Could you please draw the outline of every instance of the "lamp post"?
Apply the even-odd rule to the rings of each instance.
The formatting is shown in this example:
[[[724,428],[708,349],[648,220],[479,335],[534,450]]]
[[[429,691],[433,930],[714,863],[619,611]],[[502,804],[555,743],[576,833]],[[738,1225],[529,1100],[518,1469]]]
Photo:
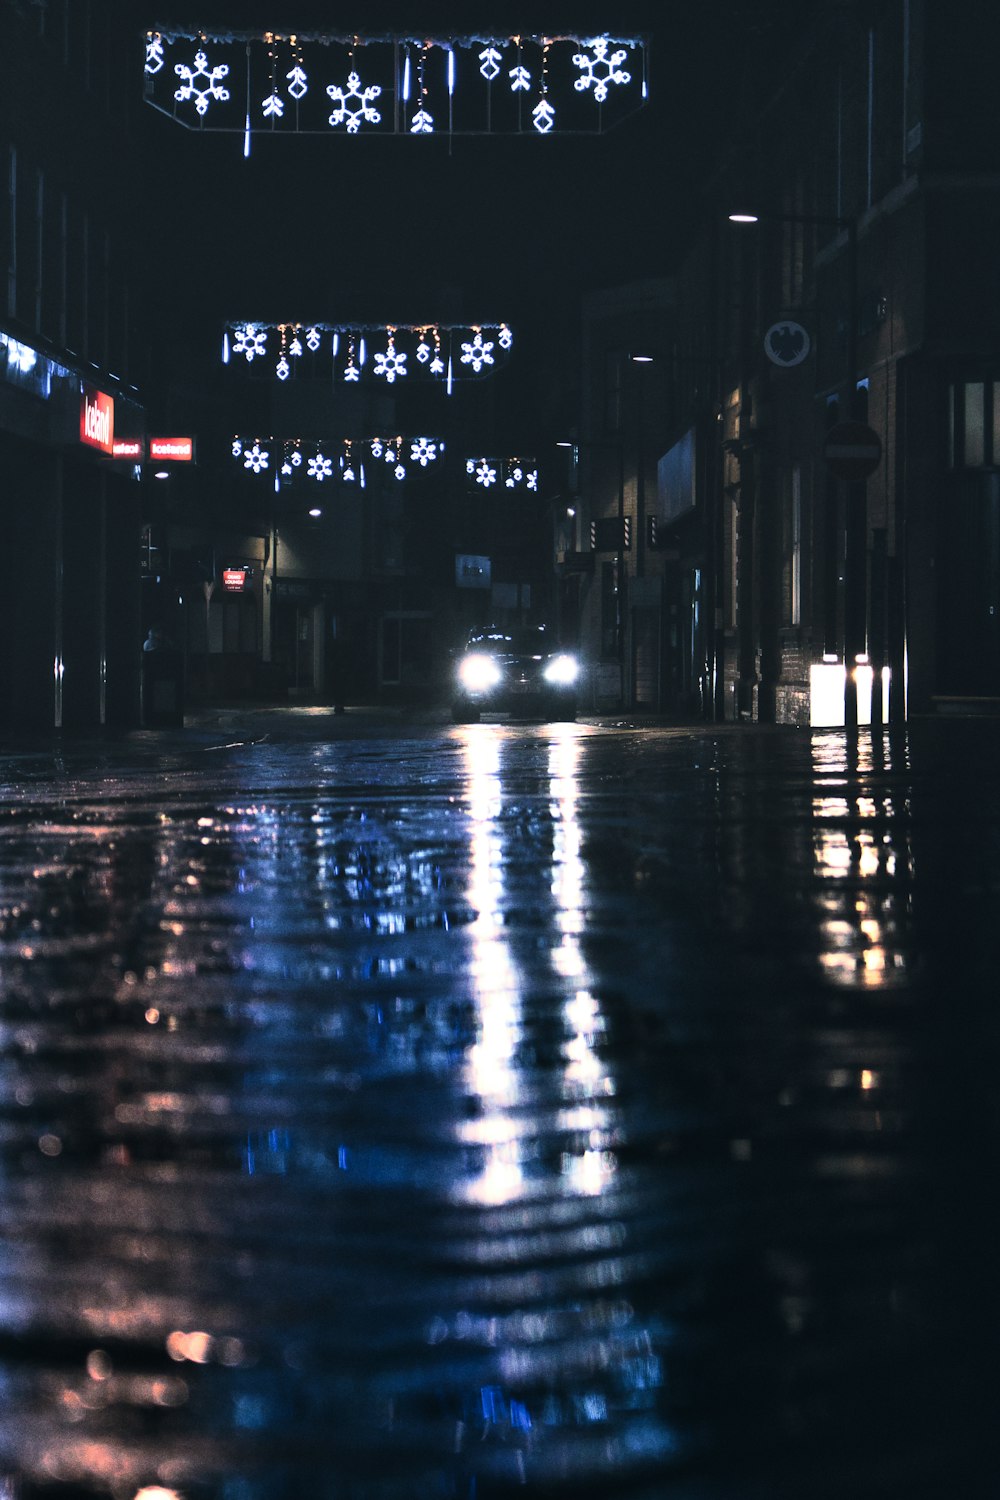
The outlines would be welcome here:
[[[844,692],[845,727],[849,730],[858,728],[858,688],[856,667],[866,650],[867,590],[866,550],[867,540],[867,492],[865,479],[848,478],[844,521],[844,611],[842,643],[845,669]],[[858,279],[857,220],[854,216],[739,213],[729,214],[730,223],[746,225],[767,221],[829,227],[846,233],[846,327],[845,354],[849,420],[856,422],[863,421],[864,414],[858,388]],[[881,691],[881,684],[873,683],[873,691]],[[828,650],[834,643],[828,639],[825,644]],[[834,564],[828,557],[828,568]]]

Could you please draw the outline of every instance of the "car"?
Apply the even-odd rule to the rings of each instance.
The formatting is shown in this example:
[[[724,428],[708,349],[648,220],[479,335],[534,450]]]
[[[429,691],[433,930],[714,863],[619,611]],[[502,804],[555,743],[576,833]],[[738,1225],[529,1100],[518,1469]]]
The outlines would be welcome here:
[[[452,696],[452,716],[455,723],[475,723],[484,712],[571,722],[576,716],[579,663],[575,654],[559,646],[552,631],[543,625],[481,628],[472,632],[456,662]]]

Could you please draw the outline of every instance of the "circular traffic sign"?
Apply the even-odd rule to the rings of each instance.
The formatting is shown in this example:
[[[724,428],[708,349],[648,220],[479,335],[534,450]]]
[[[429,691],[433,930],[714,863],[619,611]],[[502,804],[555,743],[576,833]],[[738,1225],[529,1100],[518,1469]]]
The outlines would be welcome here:
[[[854,481],[865,479],[877,468],[882,456],[882,442],[877,432],[862,422],[846,421],[837,424],[827,433],[823,449],[824,456],[831,469],[837,477]]]

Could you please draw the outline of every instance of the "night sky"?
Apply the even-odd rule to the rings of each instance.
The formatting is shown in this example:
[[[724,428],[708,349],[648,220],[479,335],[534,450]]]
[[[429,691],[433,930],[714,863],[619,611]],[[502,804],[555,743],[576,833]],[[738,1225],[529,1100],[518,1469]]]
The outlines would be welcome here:
[[[585,290],[670,273],[685,242],[714,152],[728,131],[750,76],[773,65],[784,38],[783,15],[806,7],[808,0],[718,0],[685,7],[662,0],[608,0],[519,7],[439,0],[404,5],[368,0],[361,19],[313,0],[240,0],[202,14],[146,12],[151,27],[191,24],[212,28],[391,32],[433,35],[562,31],[650,38],[650,101],[605,135],[565,136],[348,137],[344,133],[272,139],[257,135],[247,161],[238,135],[188,132],[150,109],[142,110],[150,166],[171,172],[186,188],[152,219],[151,270],[165,288],[180,279],[192,322],[183,337],[218,348],[218,328],[225,319],[360,321],[507,321],[533,338],[565,339],[579,324],[580,297]]]

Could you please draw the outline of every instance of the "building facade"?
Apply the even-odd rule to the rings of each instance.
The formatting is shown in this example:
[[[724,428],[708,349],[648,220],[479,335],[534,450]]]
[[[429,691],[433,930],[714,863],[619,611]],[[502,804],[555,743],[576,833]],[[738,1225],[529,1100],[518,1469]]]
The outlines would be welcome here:
[[[667,428],[653,485],[646,477],[645,511],[655,517],[668,609],[659,697],[678,691],[709,717],[802,724],[903,721],[907,716],[1000,705],[1000,281],[994,268],[1000,241],[1000,145],[987,45],[988,7],[965,2],[945,13],[927,0],[854,0],[805,14],[782,69],[749,79],[702,197],[700,222],[678,267],[658,422]],[[593,404],[604,400],[615,379],[593,360],[585,378]],[[587,638],[601,651],[600,630],[592,626]],[[641,702],[637,679],[624,696]]]
[[[141,506],[134,462],[115,458],[114,441],[143,434],[144,416],[138,387],[144,362],[134,286],[140,272],[133,228],[140,175],[133,152],[135,106],[129,85],[137,42],[121,4],[81,0],[1,0],[0,53],[10,63],[0,110],[0,490],[6,544],[0,551],[0,582],[6,609],[6,647],[0,655],[0,724],[9,732],[136,723],[139,710],[139,538]]]

